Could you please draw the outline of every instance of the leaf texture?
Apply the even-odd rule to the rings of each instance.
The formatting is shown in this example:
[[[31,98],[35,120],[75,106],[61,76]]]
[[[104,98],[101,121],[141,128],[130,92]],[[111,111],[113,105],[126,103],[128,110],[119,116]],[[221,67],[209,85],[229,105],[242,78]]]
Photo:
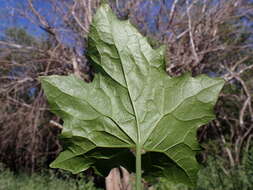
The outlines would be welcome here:
[[[57,76],[41,77],[42,85],[51,106],[51,110],[64,120],[64,128],[61,136],[65,143],[64,150],[50,166],[65,169],[75,173],[83,171],[90,167],[97,168],[98,173],[106,175],[113,166],[122,165],[132,171],[134,167],[134,154],[128,149],[135,150],[136,145],[140,145],[145,153],[142,157],[144,174],[151,175],[159,174],[168,178],[173,182],[194,185],[199,167],[195,157],[196,153],[200,150],[196,137],[196,129],[214,119],[213,108],[217,100],[218,95],[225,82],[221,79],[208,77],[204,75],[193,78],[188,74],[179,77],[171,78],[165,73],[164,47],[153,49],[142,35],[127,21],[118,20],[108,5],[103,4],[98,10],[93,20],[89,36],[88,56],[95,66],[97,72],[92,83],[86,83],[74,76]]]

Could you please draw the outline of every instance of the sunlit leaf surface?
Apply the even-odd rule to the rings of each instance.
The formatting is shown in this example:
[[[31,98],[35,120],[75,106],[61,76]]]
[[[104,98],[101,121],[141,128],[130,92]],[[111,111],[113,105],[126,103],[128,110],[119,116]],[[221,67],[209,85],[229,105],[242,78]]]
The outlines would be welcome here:
[[[94,167],[98,173],[105,175],[114,167],[122,165],[132,171],[135,166],[134,152],[136,145],[140,145],[143,150],[142,160],[144,175],[161,175],[169,178],[173,182],[194,185],[199,167],[195,157],[196,153],[200,150],[196,137],[196,129],[214,119],[213,108],[224,82],[222,79],[214,79],[203,75],[193,78],[188,74],[174,78],[169,77],[165,72],[164,57],[164,48],[152,49],[146,39],[127,21],[118,20],[108,5],[102,5],[97,12],[93,20],[89,36],[89,57],[95,67],[97,72],[92,83],[87,83],[74,76],[50,76],[41,78],[42,84],[53,112],[64,120],[64,129],[61,135],[65,143],[64,150],[51,165],[51,167],[64,169],[76,173],[83,171],[90,167]]]

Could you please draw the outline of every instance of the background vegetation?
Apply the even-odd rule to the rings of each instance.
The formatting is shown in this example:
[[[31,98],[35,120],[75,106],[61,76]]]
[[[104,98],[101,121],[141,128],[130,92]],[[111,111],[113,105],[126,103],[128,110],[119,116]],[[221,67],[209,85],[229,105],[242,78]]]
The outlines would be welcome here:
[[[91,66],[85,56],[87,35],[92,16],[101,2],[97,0],[32,0],[11,0],[0,2],[0,128],[0,161],[5,164],[1,168],[0,189],[23,189],[42,185],[48,189],[59,188],[66,189],[73,185],[73,189],[85,189],[85,185],[92,187],[92,182],[85,183],[86,179],[94,180],[97,187],[104,188],[104,183],[102,178],[95,176],[92,170],[85,172],[82,178],[63,173],[59,174],[51,174],[45,171],[50,163],[58,154],[61,150],[61,145],[57,138],[62,128],[62,120],[50,113],[38,80],[38,76],[56,74],[66,75],[73,72],[87,82],[91,81],[94,74]],[[195,75],[203,73],[210,75],[222,77],[227,81],[215,110],[218,118],[208,125],[201,128],[198,133],[198,138],[204,148],[198,159],[207,167],[200,171],[197,189],[205,190],[214,189],[252,189],[253,164],[252,149],[253,125],[252,97],[253,91],[253,2],[249,0],[160,0],[110,0],[109,3],[120,19],[129,19],[148,39],[154,48],[164,43],[167,47],[167,65],[166,70],[169,75],[176,76],[188,71]],[[164,179],[158,180],[154,179],[152,184],[147,183],[146,187],[152,189],[188,189],[180,185],[175,187]],[[69,182],[65,183],[64,175],[68,175]],[[45,186],[48,180],[53,182]]]

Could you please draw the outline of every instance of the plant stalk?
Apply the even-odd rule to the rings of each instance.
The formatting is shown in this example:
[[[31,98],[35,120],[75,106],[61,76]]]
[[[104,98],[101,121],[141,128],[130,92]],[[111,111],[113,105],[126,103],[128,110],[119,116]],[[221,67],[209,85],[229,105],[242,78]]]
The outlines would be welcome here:
[[[138,145],[137,143],[136,150],[136,190],[141,190],[142,188],[142,182],[141,184],[142,177],[141,162],[141,145]]]

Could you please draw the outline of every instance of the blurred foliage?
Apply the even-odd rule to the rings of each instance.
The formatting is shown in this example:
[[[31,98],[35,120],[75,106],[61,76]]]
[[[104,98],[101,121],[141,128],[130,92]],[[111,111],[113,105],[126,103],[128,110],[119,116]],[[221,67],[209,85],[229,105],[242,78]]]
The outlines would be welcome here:
[[[253,190],[253,148],[249,153],[245,152],[243,158],[243,163],[233,168],[227,168],[227,160],[221,157],[210,156],[203,169],[200,170],[198,179],[197,188],[189,188],[182,184],[175,185],[171,183],[164,178],[154,180],[154,182],[144,189],[149,190]],[[102,190],[94,186],[93,178],[89,178],[83,173],[79,174],[78,176],[74,176],[68,172],[49,170],[41,174],[34,174],[30,176],[26,174],[22,173],[15,174],[2,166],[0,166],[0,190],[70,190]]]
[[[159,180],[152,188],[156,190],[252,190],[253,188],[253,149],[249,152],[244,152],[243,163],[233,168],[227,168],[227,160],[221,157],[216,156],[211,156],[209,157],[205,167],[199,172],[198,176],[198,182],[196,188],[189,188],[184,185],[180,184],[179,185],[175,185],[169,182],[164,178]]]
[[[36,44],[37,43],[37,39],[36,38],[32,36],[27,33],[26,29],[22,28],[14,27],[10,27],[5,30],[5,38],[2,39],[6,41],[14,42],[21,45],[26,45],[31,46]]]
[[[62,173],[60,178],[55,172],[51,171],[50,173],[50,170],[43,174],[34,174],[30,176],[26,174],[22,173],[18,174],[15,174],[7,169],[4,169],[2,166],[0,169],[0,190],[99,190],[99,189],[95,187],[93,182],[92,179],[87,179],[86,181],[84,176],[81,178],[77,179],[71,178],[69,174],[65,174],[64,176]]]

